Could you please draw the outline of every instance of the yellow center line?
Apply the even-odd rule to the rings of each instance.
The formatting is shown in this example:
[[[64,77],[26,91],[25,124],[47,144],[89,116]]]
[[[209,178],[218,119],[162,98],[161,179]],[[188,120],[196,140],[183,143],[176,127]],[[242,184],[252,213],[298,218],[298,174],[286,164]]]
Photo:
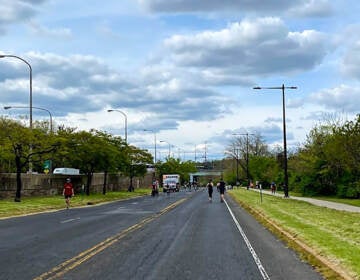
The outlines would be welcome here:
[[[82,252],[76,256],[56,266],[50,270],[35,278],[32,280],[49,280],[56,279],[62,276],[68,272],[91,258],[120,240],[126,236],[130,233],[142,227],[169,211],[173,209],[179,205],[187,200],[189,198],[184,198],[170,205],[163,209],[158,213],[151,216],[128,228],[113,236],[108,238],[94,246]]]

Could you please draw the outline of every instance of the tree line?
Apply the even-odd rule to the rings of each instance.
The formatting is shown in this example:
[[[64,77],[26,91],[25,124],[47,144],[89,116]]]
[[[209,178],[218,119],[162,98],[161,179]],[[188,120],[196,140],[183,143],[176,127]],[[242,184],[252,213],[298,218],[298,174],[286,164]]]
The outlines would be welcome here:
[[[129,191],[133,190],[132,185],[132,178],[139,176],[144,176],[147,171],[147,164],[153,164],[153,156],[147,151],[126,143],[121,137],[115,136],[105,132],[97,130],[84,131],[66,127],[60,126],[53,132],[48,130],[47,122],[36,122],[31,129],[19,121],[1,117],[0,122],[0,173],[16,173],[16,188],[15,201],[21,202],[21,174],[29,171],[41,173],[51,172],[55,167],[71,167],[80,169],[81,173],[87,175],[87,181],[85,187],[85,193],[89,196],[92,177],[95,172],[104,172],[103,193],[106,194],[106,178],[108,173],[117,173],[130,178],[129,187]],[[166,163],[156,162],[157,175],[160,179],[162,174],[169,173],[181,173],[185,179],[187,173],[196,170],[194,163],[188,162],[183,163],[179,160],[168,158]],[[45,163],[50,163],[51,166],[45,166]]]
[[[332,120],[327,120],[313,127],[309,133],[304,144],[289,153],[288,160],[289,190],[306,195],[333,195],[346,198],[360,198],[360,114],[355,119],[350,121]],[[263,187],[267,187],[273,180],[280,188],[284,179],[283,166],[283,152],[280,146],[272,150],[263,140],[260,134],[250,136],[243,135],[236,138],[226,149],[227,159],[225,176],[228,182],[236,184],[237,174],[242,184],[248,184],[248,180],[258,180],[262,182]]]

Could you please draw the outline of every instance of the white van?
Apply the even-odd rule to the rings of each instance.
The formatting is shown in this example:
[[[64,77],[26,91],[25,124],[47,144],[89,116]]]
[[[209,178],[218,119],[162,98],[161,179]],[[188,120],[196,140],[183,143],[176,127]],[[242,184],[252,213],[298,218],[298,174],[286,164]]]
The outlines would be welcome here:
[[[80,170],[79,169],[71,168],[56,168],[53,170],[53,174],[70,175],[78,175],[80,174]]]

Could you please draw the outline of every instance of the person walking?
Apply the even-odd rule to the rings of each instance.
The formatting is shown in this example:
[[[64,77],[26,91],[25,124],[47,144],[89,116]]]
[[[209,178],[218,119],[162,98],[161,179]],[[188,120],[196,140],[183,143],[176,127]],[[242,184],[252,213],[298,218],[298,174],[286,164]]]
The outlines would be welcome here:
[[[273,182],[271,184],[271,190],[272,194],[275,194],[276,192],[276,184],[277,183]]]
[[[65,183],[64,184],[63,191],[63,195],[65,199],[66,204],[66,208],[69,209],[70,205],[70,201],[71,199],[74,195],[74,190],[73,185],[70,178],[67,178]]]
[[[220,200],[221,203],[224,202],[225,185],[225,183],[221,177],[219,184]]]
[[[152,196],[158,196],[158,188],[159,184],[157,180],[154,180],[152,184]]]
[[[207,185],[208,190],[209,202],[212,202],[213,184],[213,183],[211,179],[210,179]]]

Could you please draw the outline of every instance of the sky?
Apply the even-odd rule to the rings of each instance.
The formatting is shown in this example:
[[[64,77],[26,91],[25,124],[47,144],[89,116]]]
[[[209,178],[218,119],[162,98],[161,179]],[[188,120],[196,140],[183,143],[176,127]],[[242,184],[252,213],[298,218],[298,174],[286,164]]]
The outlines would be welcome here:
[[[237,138],[246,133],[260,135],[269,147],[283,147],[282,89],[268,89],[254,90],[253,87],[298,87],[285,90],[287,145],[289,149],[295,149],[305,143],[307,136],[312,128],[331,119],[352,120],[360,112],[360,23],[358,19],[360,4],[357,0],[179,0],[11,0],[0,0],[0,55],[16,55],[27,61],[32,67],[32,105],[47,110],[33,109],[33,121],[48,120],[50,110],[55,126],[63,125],[81,130],[95,129],[124,137],[126,133],[128,143],[151,152],[157,147],[157,159],[163,160],[169,153],[184,160],[210,160],[224,157],[226,148]],[[5,57],[0,59],[0,115],[17,119],[29,114],[29,110],[18,108],[4,110],[4,106],[29,107],[29,67],[18,58]]]

